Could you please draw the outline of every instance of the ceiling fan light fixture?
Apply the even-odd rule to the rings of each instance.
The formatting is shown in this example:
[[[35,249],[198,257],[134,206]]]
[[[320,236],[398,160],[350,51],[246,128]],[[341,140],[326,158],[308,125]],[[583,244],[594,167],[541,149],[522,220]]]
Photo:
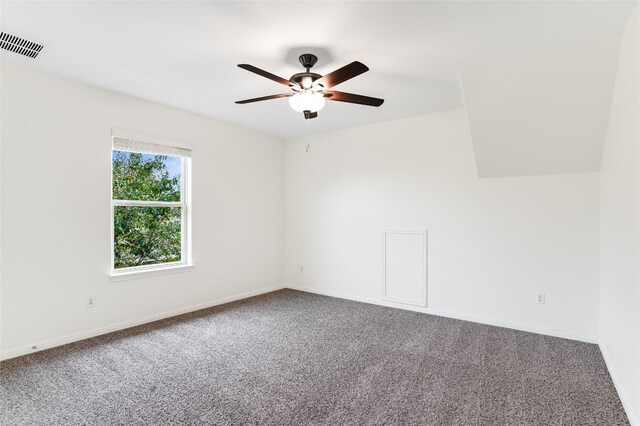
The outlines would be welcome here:
[[[325,105],[325,100],[324,96],[320,93],[314,92],[310,90],[306,90],[295,94],[289,98],[289,105],[294,111],[301,112],[307,111],[314,112],[320,111]]]

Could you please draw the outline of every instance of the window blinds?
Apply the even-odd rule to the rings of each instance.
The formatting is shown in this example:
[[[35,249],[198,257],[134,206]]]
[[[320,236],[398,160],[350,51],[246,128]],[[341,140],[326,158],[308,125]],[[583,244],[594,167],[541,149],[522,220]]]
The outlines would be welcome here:
[[[184,148],[172,146],[156,144],[142,141],[119,137],[113,137],[113,149],[118,150],[132,152],[172,156],[184,157],[191,158],[191,150]]]

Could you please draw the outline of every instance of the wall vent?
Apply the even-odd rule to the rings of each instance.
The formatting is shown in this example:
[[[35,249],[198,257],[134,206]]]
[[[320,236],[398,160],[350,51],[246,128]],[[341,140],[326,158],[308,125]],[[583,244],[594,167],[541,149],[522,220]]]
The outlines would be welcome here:
[[[0,48],[35,59],[42,49],[43,45],[3,32],[0,32]]]

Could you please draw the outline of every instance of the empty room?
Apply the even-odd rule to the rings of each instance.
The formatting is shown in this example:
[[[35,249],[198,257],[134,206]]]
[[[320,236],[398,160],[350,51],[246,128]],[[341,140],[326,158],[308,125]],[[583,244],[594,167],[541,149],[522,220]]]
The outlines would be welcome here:
[[[0,425],[460,425],[640,425],[640,4],[630,1],[0,1]]]

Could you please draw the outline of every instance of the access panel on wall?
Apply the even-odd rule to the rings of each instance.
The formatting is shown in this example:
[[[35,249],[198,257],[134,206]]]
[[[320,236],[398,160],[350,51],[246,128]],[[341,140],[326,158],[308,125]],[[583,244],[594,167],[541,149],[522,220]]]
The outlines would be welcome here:
[[[427,282],[427,230],[385,230],[384,234],[383,251],[383,298],[390,301],[420,306],[426,306]]]

